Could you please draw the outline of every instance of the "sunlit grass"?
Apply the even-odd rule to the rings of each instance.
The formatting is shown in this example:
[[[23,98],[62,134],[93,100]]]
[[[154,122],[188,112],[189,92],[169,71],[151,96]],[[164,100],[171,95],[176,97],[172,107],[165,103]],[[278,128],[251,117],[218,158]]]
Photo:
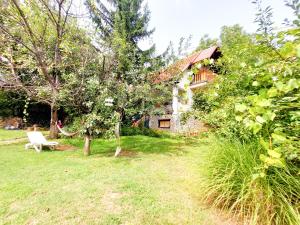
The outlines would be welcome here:
[[[78,150],[70,151],[44,151],[39,154],[32,150],[25,152],[23,144],[0,146],[0,224],[206,224],[219,224],[219,215],[212,209],[204,207],[199,200],[202,193],[198,190],[200,177],[198,167],[202,152],[208,145],[199,141],[184,140],[180,139],[152,138],[140,136],[124,137],[122,143],[124,151],[134,153],[124,157],[114,158],[115,142],[111,140],[94,140],[92,144],[92,156],[84,157],[81,149],[83,141],[79,139],[58,140],[63,144],[76,146]],[[225,224],[229,224],[226,220],[221,219]]]
[[[19,138],[26,137],[26,131],[22,130],[10,130],[0,129],[0,141],[14,139]]]
[[[24,130],[10,130],[0,129],[0,141],[8,141],[17,139],[21,138],[25,138],[27,137],[26,132],[28,131]],[[48,135],[49,133],[49,131],[41,131],[44,135]]]

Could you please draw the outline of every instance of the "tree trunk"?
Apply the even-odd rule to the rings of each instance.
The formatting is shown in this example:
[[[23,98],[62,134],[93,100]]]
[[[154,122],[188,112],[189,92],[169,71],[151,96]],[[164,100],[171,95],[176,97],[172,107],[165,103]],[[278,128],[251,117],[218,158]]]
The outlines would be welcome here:
[[[85,135],[85,142],[83,152],[84,152],[84,156],[89,156],[91,152],[90,149],[91,140],[91,136],[89,135]]]
[[[56,124],[56,123],[58,119],[58,111],[56,107],[55,107],[53,103],[51,106],[51,113],[50,130],[50,138],[53,139],[57,139],[58,137],[58,130]]]
[[[121,150],[121,144],[120,133],[121,123],[120,125],[121,119],[121,113],[117,112],[118,120],[118,121],[115,126],[115,135],[117,143],[117,147],[115,153],[115,157],[116,157],[120,154]]]

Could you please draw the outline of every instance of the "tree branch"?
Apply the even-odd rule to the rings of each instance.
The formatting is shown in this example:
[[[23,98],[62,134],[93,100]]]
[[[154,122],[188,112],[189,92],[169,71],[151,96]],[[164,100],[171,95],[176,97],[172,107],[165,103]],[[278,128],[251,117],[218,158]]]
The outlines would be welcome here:
[[[17,43],[21,44],[22,45],[29,51],[33,54],[35,55],[35,54],[34,50],[29,47],[19,38],[16,37],[7,30],[4,26],[0,24],[0,29],[10,37]]]
[[[47,10],[49,14],[49,17],[52,21],[53,22],[57,25],[57,21],[53,13],[49,7],[48,4],[45,3],[44,0],[39,0],[45,7]]]
[[[69,15],[69,12],[73,2],[73,0],[71,0],[69,5],[66,11],[65,12],[65,16],[64,21],[62,26],[62,30],[66,29],[65,28],[66,23]]]
[[[16,8],[20,16],[24,23],[25,29],[27,30],[30,37],[30,39],[34,49],[34,53],[37,60],[39,66],[42,71],[42,72],[46,79],[53,88],[57,88],[55,84],[49,75],[47,67],[44,61],[43,61],[41,53],[39,48],[35,41],[35,36],[29,24],[23,11],[20,7],[17,1],[18,0],[12,0],[12,1]]]

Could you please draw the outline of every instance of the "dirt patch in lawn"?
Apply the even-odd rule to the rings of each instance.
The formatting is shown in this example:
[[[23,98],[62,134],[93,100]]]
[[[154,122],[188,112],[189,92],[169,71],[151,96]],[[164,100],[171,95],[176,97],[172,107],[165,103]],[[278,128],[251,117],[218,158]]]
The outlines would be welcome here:
[[[135,151],[129,150],[123,149],[125,150],[123,150],[119,153],[118,157],[135,157],[139,154]]]
[[[29,139],[27,138],[20,137],[22,138],[17,138],[6,140],[0,140],[0,145],[3,145],[16,144],[24,142],[27,142],[25,141]]]
[[[220,210],[214,209],[216,210],[212,210],[212,212],[209,216],[208,218],[215,224],[218,225],[228,224],[229,225],[238,225],[245,224],[240,221],[238,221],[238,219],[233,217],[233,215],[231,215],[228,213],[223,212]],[[246,224],[248,224],[247,222]]]
[[[122,194],[117,192],[112,192],[114,191],[108,190],[103,196],[101,200],[102,205],[103,204],[105,211],[109,212],[110,213],[116,214],[121,212],[122,208],[121,207],[118,203],[122,197]]]
[[[71,151],[76,150],[76,147],[75,147],[71,145],[57,145],[59,146],[55,147],[55,150],[60,151]]]

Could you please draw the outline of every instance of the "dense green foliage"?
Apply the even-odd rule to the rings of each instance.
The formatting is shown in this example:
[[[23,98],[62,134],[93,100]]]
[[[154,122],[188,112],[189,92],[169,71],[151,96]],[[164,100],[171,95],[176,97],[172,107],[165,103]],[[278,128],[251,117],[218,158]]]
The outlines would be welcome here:
[[[207,59],[191,69],[198,70],[202,64],[219,73],[219,77],[202,92],[194,94],[194,111],[184,115],[185,119],[192,114],[205,122],[221,139],[213,149],[205,154],[205,175],[203,179],[203,187],[207,199],[216,205],[233,211],[239,215],[248,223],[288,225],[299,224],[300,197],[300,92],[300,4],[298,0],[286,1],[286,5],[293,9],[296,20],[286,21],[288,25],[284,31],[275,32],[272,27],[272,11],[270,7],[262,8],[260,0],[254,0],[258,10],[256,21],[260,27],[255,34],[248,34],[239,26],[223,27],[220,40],[211,39],[205,35],[200,41],[198,50],[220,43],[222,57],[216,62]],[[57,131],[56,125],[58,108],[63,106],[73,119],[73,126],[85,135],[85,154],[90,154],[91,138],[96,137],[116,136],[118,148],[120,150],[120,124],[137,116],[149,115],[157,103],[165,103],[170,98],[172,82],[156,84],[153,76],[161,67],[173,62],[184,55],[190,40],[180,39],[177,58],[171,45],[165,55],[154,57],[154,46],[144,51],[139,46],[139,42],[149,37],[154,31],[148,29],[150,13],[142,0],[88,0],[86,3],[95,26],[95,36],[89,36],[89,33],[79,27],[75,18],[69,10],[74,6],[72,1],[35,0],[21,1],[1,1],[0,16],[0,66],[1,84],[13,91],[48,105],[51,109],[51,136],[55,138]],[[13,95],[0,91],[1,112],[0,116],[13,113],[10,109],[21,110],[15,106],[23,107],[23,103],[10,101]],[[146,135],[159,138],[164,135],[142,127],[133,128],[129,126],[122,129],[122,135]],[[151,151],[167,151],[173,147],[156,141],[145,138],[140,144],[145,145]],[[28,102],[24,106],[24,122],[26,122]],[[167,143],[175,142],[176,148],[182,143],[172,140]],[[187,99],[187,95],[183,94],[179,96],[182,100]]]
[[[211,110],[211,106],[207,100],[206,97],[203,92],[196,92],[193,97],[194,98],[193,107],[194,110],[198,110],[202,112],[210,112]]]
[[[1,82],[10,87],[13,91],[21,93],[35,101],[47,104],[51,107],[51,137],[55,137],[57,133],[55,122],[63,116],[57,114],[61,106],[69,116],[69,121],[80,118],[77,122],[78,127],[81,132],[89,137],[103,135],[111,136],[117,124],[126,119],[130,120],[132,116],[138,114],[142,115],[150,111],[154,106],[157,98],[163,98],[164,94],[156,95],[164,90],[158,85],[153,85],[152,73],[165,63],[162,57],[153,57],[154,46],[146,50],[142,50],[138,44],[154,32],[148,29],[150,13],[141,0],[129,1],[125,0],[111,1],[90,1],[86,2],[96,29],[96,35],[89,35],[91,32],[79,27],[77,18],[74,14],[74,3],[70,1],[44,1],[31,0],[26,2],[11,1],[7,3],[1,2],[0,25],[1,32],[0,36],[1,46],[0,64]],[[112,99],[112,107],[107,107],[104,103],[107,98]],[[19,35],[21,30],[24,35]]]
[[[215,63],[221,70],[218,79],[208,89],[205,93],[195,95],[194,104],[195,113],[211,127],[218,134],[228,139],[233,140],[237,139],[241,144],[229,144],[208,155],[208,173],[206,182],[209,186],[208,198],[216,204],[233,210],[254,224],[258,223],[267,224],[299,224],[300,168],[300,113],[299,109],[300,91],[300,73],[299,35],[300,31],[299,22],[299,1],[286,2],[294,11],[296,18],[286,30],[278,32],[272,31],[272,13],[270,7],[263,9],[259,1],[255,1],[258,8],[257,21],[259,25],[259,29],[256,34],[251,35],[244,32],[241,27],[237,26],[223,28],[220,40],[221,44],[222,58]]]
[[[0,90],[0,117],[18,116],[22,115],[23,107],[25,103],[24,101],[24,97],[17,94],[11,92],[7,92]]]
[[[147,50],[140,49],[138,45],[139,41],[147,38],[154,32],[148,29],[148,25],[150,17],[148,9],[142,6],[143,0],[137,0],[131,1],[125,0],[118,0],[114,1],[110,1],[110,6],[108,7],[101,1],[87,1],[87,5],[90,11],[93,20],[97,28],[98,34],[103,38],[98,42],[102,49],[107,49],[108,54],[103,57],[111,57],[110,65],[111,69],[105,72],[109,74],[106,78],[106,85],[110,91],[117,107],[117,111],[124,113],[128,110],[140,110],[143,97],[146,97],[146,90],[149,90],[149,73],[155,69],[155,60],[152,60],[152,55],[154,51],[154,46]]]
[[[135,0],[131,1],[125,0],[116,0],[107,2],[90,0],[86,2],[90,13],[97,29],[97,33],[100,38],[96,43],[99,47],[103,54],[101,74],[98,84],[90,85],[89,89],[93,91],[92,99],[100,99],[95,101],[89,101],[90,112],[86,117],[90,124],[94,124],[96,126],[89,126],[99,131],[115,129],[115,135],[118,140],[120,133],[121,123],[138,114],[143,115],[150,111],[154,106],[155,99],[160,98],[165,95],[157,95],[155,91],[161,91],[160,84],[153,84],[152,73],[160,67],[163,63],[162,57],[154,57],[154,46],[146,50],[142,50],[138,45],[140,41],[150,37],[154,30],[148,30],[148,25],[150,18],[150,13],[146,6],[143,6],[143,0]],[[110,109],[106,109],[105,105],[98,102],[104,101],[106,97],[112,100]],[[99,129],[97,127],[102,124],[107,124],[103,126]],[[105,111],[111,111],[108,113],[102,113]],[[107,119],[104,118],[107,114]]]
[[[74,6],[73,1],[53,1],[39,0],[19,1],[13,0],[11,1],[0,1],[0,43],[0,62],[1,84],[13,91],[23,94],[40,103],[47,104],[51,109],[51,120],[50,124],[51,136],[53,138],[57,137],[58,131],[55,124],[58,119],[57,114],[60,106],[64,106],[77,105],[70,99],[66,100],[67,96],[63,94],[63,90],[73,85],[72,89],[73,99],[81,95],[81,85],[84,81],[86,76],[90,76],[90,64],[95,62],[98,58],[92,45],[91,40],[83,29],[79,28],[76,19],[70,11]],[[68,84],[76,80],[76,85]],[[69,79],[75,77],[77,79]]]

